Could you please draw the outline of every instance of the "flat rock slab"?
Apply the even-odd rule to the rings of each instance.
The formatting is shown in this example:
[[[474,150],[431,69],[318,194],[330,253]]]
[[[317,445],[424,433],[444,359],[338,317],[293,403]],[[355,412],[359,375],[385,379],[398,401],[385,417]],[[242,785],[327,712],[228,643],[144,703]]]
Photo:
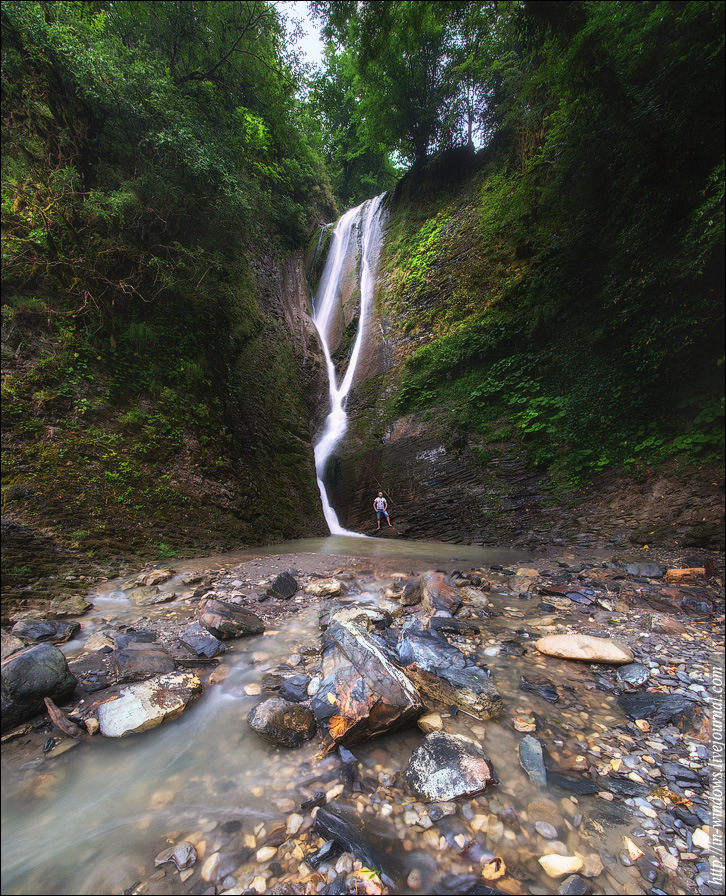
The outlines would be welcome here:
[[[322,729],[325,746],[328,751],[338,744],[351,745],[414,721],[423,710],[423,705],[414,687],[408,679],[384,654],[381,648],[362,627],[354,623],[336,622],[328,628],[323,637],[322,672],[323,679],[312,701],[312,709]]]
[[[98,706],[98,717],[101,733],[109,737],[120,737],[133,733],[139,733],[158,726],[164,721],[178,717],[193,700],[202,693],[203,687],[201,682],[194,673],[178,671],[124,688],[117,698],[108,701]]]
[[[482,719],[490,719],[500,714],[503,709],[502,699],[487,671],[449,643],[440,631],[424,629],[419,620],[410,620],[404,624],[397,646],[398,656],[404,673],[424,696],[438,703],[455,706]]]
[[[221,640],[227,640],[262,633],[265,627],[263,621],[255,614],[240,605],[224,602],[211,598],[201,600],[197,610],[199,621],[212,635]]]
[[[298,747],[314,736],[317,727],[315,718],[311,710],[304,706],[278,697],[274,697],[264,701],[252,709],[248,715],[247,721],[256,733],[269,742],[286,747]]]
[[[298,584],[295,578],[289,572],[283,572],[276,577],[266,591],[267,595],[283,599],[288,599],[292,597],[298,589]]]
[[[179,641],[197,656],[210,658],[215,656],[224,651],[225,647],[223,643],[200,624],[197,622],[188,627],[180,637]]]
[[[562,635],[549,635],[538,640],[535,645],[540,652],[550,656],[566,659],[589,662],[596,662],[612,664],[621,664],[632,663],[634,659],[632,651],[623,643],[614,639],[597,637],[581,634],[566,634]]]
[[[413,752],[406,773],[406,778],[417,797],[428,800],[445,801],[481,792],[490,783],[498,783],[491,762],[477,742],[463,736],[436,731],[427,735],[419,746]]]
[[[92,603],[77,595],[70,595],[63,597],[58,597],[51,600],[48,612],[49,616],[59,617],[83,615],[92,607]]]
[[[12,629],[12,634],[26,642],[38,643],[48,641],[55,643],[62,643],[71,639],[80,630],[80,624],[74,621],[52,620],[41,620],[25,619],[16,623]]]
[[[170,673],[175,669],[175,663],[172,657],[164,648],[157,644],[132,641],[122,648],[114,650],[111,659],[113,672],[118,682],[124,682],[141,681],[159,675]]]
[[[697,701],[675,694],[669,694],[648,691],[623,694],[618,698],[618,702],[627,716],[633,720],[646,719],[650,722],[651,726],[657,728],[663,727],[673,720],[677,723],[683,715],[693,714],[699,705]]]
[[[453,579],[443,573],[427,572],[421,576],[421,603],[427,615],[448,616],[453,616],[462,604],[461,597]]]
[[[519,754],[520,764],[527,774],[534,785],[541,789],[546,788],[547,782],[546,770],[543,756],[542,745],[536,738],[530,735],[526,735],[519,744]]]
[[[77,683],[61,650],[52,643],[44,642],[13,654],[2,661],[1,687],[2,703],[2,733],[45,711],[44,697],[48,697],[56,701],[72,693]]]
[[[141,606],[150,606],[171,601],[177,597],[176,593],[172,591],[161,591],[156,585],[151,586],[134,588],[126,592],[127,597],[135,604]]]

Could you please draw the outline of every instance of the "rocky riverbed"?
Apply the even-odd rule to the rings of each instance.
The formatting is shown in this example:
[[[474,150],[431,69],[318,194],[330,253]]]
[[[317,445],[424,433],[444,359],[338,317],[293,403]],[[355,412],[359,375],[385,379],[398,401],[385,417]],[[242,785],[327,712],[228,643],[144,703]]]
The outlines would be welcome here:
[[[150,567],[87,594],[91,608],[70,627],[65,612],[34,627],[23,617],[3,637],[4,726],[9,666],[34,652],[17,648],[64,639],[69,671],[75,680],[46,704],[50,714],[32,714],[3,735],[3,892],[204,893],[709,893],[711,833],[708,799],[710,718],[709,673],[714,653],[723,654],[723,561],[718,555],[605,557],[562,554],[474,566],[454,557],[431,566],[420,560],[297,553]],[[120,817],[137,838],[124,848],[90,816],[104,778],[113,777],[136,755],[149,768],[132,774],[121,796],[108,796],[101,817]],[[57,832],[66,806],[70,848],[46,856],[15,841],[44,825]],[[204,744],[194,755],[185,743],[202,729]],[[86,799],[85,822],[70,820]]]

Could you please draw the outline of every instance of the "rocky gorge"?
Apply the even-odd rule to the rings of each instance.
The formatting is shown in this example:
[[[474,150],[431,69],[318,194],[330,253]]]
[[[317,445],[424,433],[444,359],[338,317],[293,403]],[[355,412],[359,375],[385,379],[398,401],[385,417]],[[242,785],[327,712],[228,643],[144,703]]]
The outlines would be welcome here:
[[[37,703],[23,711],[26,719],[3,733],[3,814],[22,830],[39,811],[46,816],[86,792],[85,834],[72,821],[63,857],[22,859],[6,846],[3,875],[15,892],[33,892],[41,876],[53,892],[268,893],[550,893],[708,893],[711,823],[707,793],[710,723],[709,677],[715,652],[723,650],[723,571],[716,556],[511,555],[477,565],[442,554],[437,571],[412,558],[310,553],[254,555],[159,566],[91,590],[79,627],[18,619],[3,650],[3,701],[18,697],[11,669],[36,653],[44,670],[53,639],[69,645],[60,685],[43,715]],[[95,830],[96,804],[83,781],[124,758],[134,770],[114,809],[101,810],[113,825],[136,816],[143,842],[113,845]],[[177,772],[163,758],[169,748],[182,759]],[[215,797],[195,810],[198,789]],[[103,759],[105,746],[123,748]]]

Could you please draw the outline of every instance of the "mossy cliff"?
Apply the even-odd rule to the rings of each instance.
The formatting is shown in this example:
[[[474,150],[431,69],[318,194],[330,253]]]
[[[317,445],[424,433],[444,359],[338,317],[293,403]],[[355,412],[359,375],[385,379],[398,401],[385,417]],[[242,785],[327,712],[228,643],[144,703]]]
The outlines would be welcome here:
[[[83,584],[67,575],[89,575],[143,558],[159,560],[325,533],[311,449],[310,413],[324,384],[317,343],[308,312],[301,252],[273,251],[269,245],[256,251],[255,266],[246,268],[224,304],[200,295],[200,309],[171,315],[158,309],[130,317],[112,336],[52,310],[52,301],[7,290],[3,309],[3,600],[54,594]]]
[[[369,363],[350,397],[351,426],[328,471],[330,497],[343,525],[366,532],[372,527],[372,497],[382,488],[389,498],[398,533],[413,537],[487,543],[509,541],[534,546],[549,542],[721,545],[723,540],[722,260],[715,249],[688,268],[687,246],[681,247],[681,277],[672,277],[676,262],[647,255],[636,241],[629,265],[642,272],[642,282],[618,281],[623,260],[603,233],[597,270],[586,266],[589,275],[563,282],[562,264],[575,262],[542,241],[556,238],[552,221],[523,226],[525,178],[508,166],[501,146],[478,154],[461,150],[443,154],[424,171],[405,177],[390,200],[390,220],[379,271],[375,363]],[[616,288],[630,311],[621,315]],[[668,291],[662,295],[654,285],[666,279]]]

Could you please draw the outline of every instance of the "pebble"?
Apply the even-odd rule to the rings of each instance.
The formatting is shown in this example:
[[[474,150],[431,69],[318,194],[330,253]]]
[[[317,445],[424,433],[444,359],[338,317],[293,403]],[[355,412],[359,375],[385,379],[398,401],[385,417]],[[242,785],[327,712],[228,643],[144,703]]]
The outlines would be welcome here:
[[[263,863],[273,858],[277,853],[277,847],[268,846],[267,847],[263,847],[256,852],[256,861],[259,863]]]
[[[541,821],[537,821],[534,826],[538,833],[544,838],[548,840],[552,840],[556,839],[558,835],[555,827],[547,822]]]
[[[583,865],[582,859],[576,856],[545,855],[539,858],[539,862],[549,877],[556,878],[566,875],[573,874],[581,869]]]

